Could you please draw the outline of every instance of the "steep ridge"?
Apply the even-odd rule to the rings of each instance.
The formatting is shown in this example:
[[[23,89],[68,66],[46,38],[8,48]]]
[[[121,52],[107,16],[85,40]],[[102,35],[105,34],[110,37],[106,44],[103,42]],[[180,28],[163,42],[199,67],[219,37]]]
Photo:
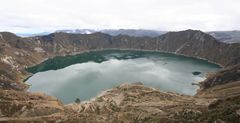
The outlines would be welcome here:
[[[191,30],[176,32],[170,32],[161,36],[152,38],[150,37],[132,37],[124,35],[112,36],[103,33],[83,34],[54,33],[49,35],[24,38],[19,37],[14,34],[7,32],[0,33],[0,98],[0,121],[11,122],[162,122],[240,122],[240,108],[239,101],[240,99],[239,78],[240,44],[227,44],[219,42],[211,36],[200,31]],[[196,96],[191,97],[168,92],[164,92],[151,88],[146,87],[140,83],[132,84],[124,84],[103,93],[91,101],[71,104],[64,106],[58,99],[42,94],[29,93],[24,91],[28,86],[21,82],[30,74],[25,71],[25,68],[40,63],[44,60],[56,56],[71,55],[92,50],[112,49],[111,48],[117,49],[146,50],[166,52],[174,53],[194,57],[204,58],[228,68],[213,74],[209,74],[204,82],[200,83],[201,88]],[[226,108],[224,105],[230,105]]]
[[[224,66],[228,65],[230,62],[236,60],[239,55],[239,44],[227,44],[219,42],[211,36],[200,31],[190,30],[178,32],[170,32],[161,36],[153,38],[145,37],[131,37],[126,35],[112,36],[106,34],[100,33],[96,33],[88,35],[78,34],[56,33],[43,37],[39,37],[41,42],[47,41],[52,43],[52,45],[47,45],[47,49],[52,49],[52,51],[55,55],[68,54],[72,51],[79,52],[77,51],[88,50],[99,49],[112,48],[127,49],[150,50],[168,52],[176,53],[190,56],[204,58],[209,60],[220,64]],[[221,59],[227,57],[228,60]],[[70,47],[74,49],[66,49]],[[46,45],[42,46],[46,48]]]
[[[199,97],[212,98],[223,98],[226,96],[230,95],[232,96],[239,95],[240,85],[240,64],[239,64],[221,70],[215,73],[209,73],[211,74],[207,75],[207,79],[200,83],[201,87],[198,92],[197,96]]]
[[[163,38],[163,42],[160,46],[162,47],[160,49],[164,51],[173,52],[189,56],[202,58],[207,59],[216,63],[226,66],[232,61],[236,60],[239,56],[240,53],[239,44],[226,44],[219,42],[211,36],[204,33],[200,31],[196,31],[188,30],[187,31],[183,31],[179,33],[177,32],[171,32],[167,34],[160,37],[161,38]]]

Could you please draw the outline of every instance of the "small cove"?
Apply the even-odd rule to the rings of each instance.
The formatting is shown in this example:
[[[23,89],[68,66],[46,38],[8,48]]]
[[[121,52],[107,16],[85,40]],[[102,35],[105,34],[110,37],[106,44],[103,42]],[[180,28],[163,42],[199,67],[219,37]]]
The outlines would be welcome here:
[[[59,56],[49,59],[38,65],[29,68],[26,70],[34,74],[26,82],[31,85],[28,91],[35,92],[43,92],[57,97],[65,103],[75,102],[73,101],[77,98],[83,100],[88,100],[96,96],[102,91],[119,85],[126,82],[141,82],[148,86],[156,88],[161,90],[175,92],[188,95],[194,95],[198,87],[191,84],[196,83],[205,79],[204,75],[209,72],[217,71],[220,67],[216,64],[210,63],[205,60],[187,57],[168,53],[153,52],[147,51],[136,51],[106,50],[101,51],[93,51],[71,56]],[[198,73],[195,75],[192,73]]]

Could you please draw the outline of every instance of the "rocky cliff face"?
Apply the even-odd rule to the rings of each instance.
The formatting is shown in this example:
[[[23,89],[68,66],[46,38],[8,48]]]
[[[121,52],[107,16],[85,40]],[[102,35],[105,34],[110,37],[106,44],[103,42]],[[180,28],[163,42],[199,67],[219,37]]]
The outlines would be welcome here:
[[[161,36],[152,38],[150,37],[132,37],[124,35],[112,36],[101,33],[88,34],[81,34],[55,33],[49,35],[26,38],[22,38],[8,32],[0,33],[0,97],[0,121],[17,122],[31,122],[29,121],[41,122],[45,121],[50,122],[126,122],[209,122],[219,122],[223,121],[230,122],[240,122],[239,87],[239,72],[240,44],[227,44],[219,42],[211,36],[200,31],[190,30],[176,32],[170,32]],[[109,49],[109,48],[159,51],[168,52],[207,59],[213,62],[226,66],[236,65],[235,66],[227,68],[214,74],[209,75],[205,81],[201,85],[201,89],[195,97],[191,97],[177,94],[164,92],[151,88],[146,87],[141,84],[125,84],[112,89],[108,91],[88,102],[83,102],[79,104],[72,104],[65,106],[55,98],[41,94],[26,93],[24,90],[28,87],[21,82],[29,75],[24,68],[37,64],[48,58],[61,55],[75,54],[90,50],[94,50]],[[223,105],[232,105],[227,108]]]
[[[40,42],[44,42],[43,49],[56,55],[67,54],[84,50],[103,49],[109,48],[130,49],[148,50],[168,52],[186,55],[196,57],[204,58],[222,65],[225,66],[239,58],[240,51],[239,44],[227,44],[219,42],[211,36],[200,31],[190,30],[178,32],[170,32],[161,36],[153,38],[145,37],[132,37],[124,35],[115,36],[111,36],[106,34],[100,33],[96,33],[88,35],[77,34],[57,33],[42,37],[38,37]],[[46,41],[51,43],[46,46]],[[52,48],[52,51],[47,50]],[[221,59],[225,57],[227,59]]]
[[[210,98],[222,98],[225,96],[229,95],[236,96],[234,95],[239,95],[240,85],[240,64],[239,64],[221,70],[215,73],[210,73],[207,75],[207,79],[200,83],[201,87],[197,95],[197,96],[201,97]]]

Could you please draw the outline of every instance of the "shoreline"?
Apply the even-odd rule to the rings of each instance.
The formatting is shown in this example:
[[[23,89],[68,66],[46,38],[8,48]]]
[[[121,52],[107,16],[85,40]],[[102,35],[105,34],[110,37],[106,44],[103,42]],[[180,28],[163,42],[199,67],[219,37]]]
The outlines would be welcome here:
[[[221,68],[223,67],[218,64],[213,63],[215,62],[208,62],[210,61],[202,58],[200,58],[194,57],[181,54],[170,52],[155,50],[147,50],[135,49],[131,49],[125,48],[127,49],[112,48],[108,48],[106,49],[102,49],[86,50],[78,52],[74,52],[70,54],[59,55],[52,57],[47,58],[41,61],[45,62],[44,61],[51,59],[55,57],[62,56],[62,57],[67,56],[72,56],[80,54],[92,52],[105,51],[111,50],[126,51],[139,51],[148,52],[161,53],[165,53],[173,55],[182,56],[189,58],[200,59],[198,60],[203,60],[212,64],[214,64]],[[200,88],[200,83],[201,81],[198,82],[191,82],[191,86],[195,86],[197,85],[198,87],[198,89],[197,89],[195,94],[191,95],[185,95],[188,96],[194,97],[195,96],[197,92]],[[27,79],[31,77],[33,74],[28,72],[29,74],[27,78],[25,79],[24,83],[26,84],[28,83],[26,83]],[[27,89],[28,90],[31,85],[28,84],[29,85]],[[177,94],[184,95],[186,94],[177,93]],[[85,101],[89,101],[91,100],[87,100]],[[192,84],[194,83],[194,85]],[[168,92],[167,90],[166,92]],[[94,96],[93,98],[95,98]],[[40,63],[41,64],[42,62]]]
[[[36,64],[34,64],[30,66],[28,66],[25,68],[23,69],[26,70],[28,68],[33,67],[39,64],[43,63],[43,62],[56,57],[72,56],[81,54],[86,53],[92,52],[103,51],[112,50],[127,51],[139,51],[150,52],[163,53],[167,53],[175,55],[184,56],[189,58],[193,58],[203,60],[208,62],[214,64],[218,65],[220,68],[224,68],[224,65],[221,64],[207,59],[206,58],[191,56],[183,54],[172,52],[163,51],[159,50],[151,50],[137,49],[123,48],[125,49],[119,48],[105,48],[101,49],[97,49],[89,50],[85,50],[77,52],[74,52],[69,54],[57,55],[51,56],[48,58],[46,58],[42,60]]]
[[[224,67],[224,66],[220,64],[209,60],[205,58],[191,56],[178,53],[174,52],[170,52],[157,50],[151,50],[137,49],[123,48],[125,49],[121,48],[103,48],[101,49],[85,50],[77,52],[75,52],[68,54],[59,55],[51,56],[48,58],[46,58],[42,60],[36,64],[34,64],[23,69],[23,70],[27,72],[26,78],[25,76],[23,80],[21,80],[24,84],[27,80],[27,79],[31,77],[32,75],[33,77],[33,73],[27,71],[26,69],[29,68],[33,67],[46,61],[50,59],[52,59],[56,57],[72,56],[91,52],[106,51],[111,50],[128,51],[138,51],[149,52],[164,53],[168,53],[173,55],[182,56],[189,58],[200,59],[198,60],[203,60],[212,64],[218,65],[217,66],[221,69],[225,68]]]

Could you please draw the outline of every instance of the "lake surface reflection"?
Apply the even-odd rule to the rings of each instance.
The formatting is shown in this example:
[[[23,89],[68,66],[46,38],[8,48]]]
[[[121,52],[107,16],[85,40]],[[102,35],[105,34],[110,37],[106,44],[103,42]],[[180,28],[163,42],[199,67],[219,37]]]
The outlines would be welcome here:
[[[81,54],[74,56],[58,57],[49,60],[32,68],[29,68],[29,71],[35,73],[34,75],[27,80],[27,83],[32,84],[28,91],[37,92],[43,92],[57,97],[65,103],[73,102],[76,98],[80,98],[82,100],[88,100],[98,95],[102,91],[119,85],[126,82],[141,82],[148,86],[160,89],[161,90],[175,92],[188,95],[194,95],[198,87],[191,84],[196,83],[205,79],[204,76],[207,72],[212,72],[218,70],[219,66],[216,65],[203,60],[165,53],[150,52],[142,51],[128,51],[108,50],[106,51],[98,51]],[[199,75],[194,75],[193,72],[199,72]]]

